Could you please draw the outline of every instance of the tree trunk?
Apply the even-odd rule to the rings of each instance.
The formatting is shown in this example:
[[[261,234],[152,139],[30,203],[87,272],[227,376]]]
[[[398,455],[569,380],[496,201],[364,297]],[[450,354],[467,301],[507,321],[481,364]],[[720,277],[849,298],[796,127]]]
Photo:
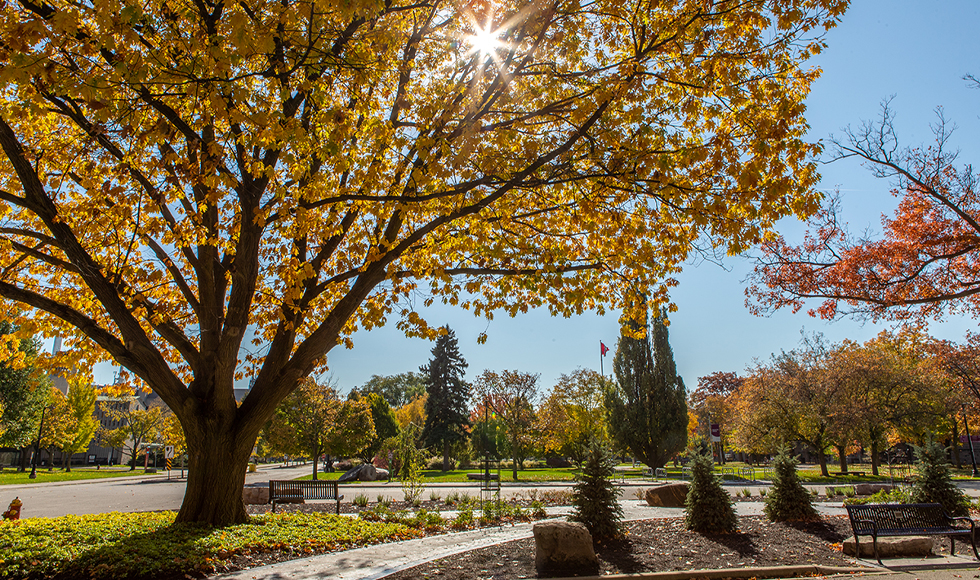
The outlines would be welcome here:
[[[837,445],[836,448],[838,452],[841,473],[845,474],[848,473],[846,451],[846,446],[841,446]]]
[[[63,467],[65,471],[70,473],[71,471],[71,455],[65,454],[63,452]]]
[[[961,454],[960,452],[961,446],[958,433],[958,425],[956,421],[954,421],[952,427],[952,442],[953,460],[956,467],[961,469],[962,465]]]
[[[829,474],[826,455],[823,450],[816,450],[816,454],[821,471],[822,476],[829,477]]]
[[[443,472],[448,472],[450,469],[450,443],[448,439],[443,439],[443,454],[444,452],[443,461]]]
[[[878,447],[877,439],[872,439],[871,446],[872,475],[879,476],[880,455],[880,451]]]
[[[23,447],[20,451],[20,460],[17,472],[25,472],[27,468],[28,460],[28,455],[27,450],[31,447]]]
[[[189,465],[186,488],[182,505],[176,517],[176,522],[207,522],[217,526],[222,526],[248,522],[248,518],[242,498],[247,465],[255,438],[226,429],[220,429],[219,425],[205,425],[212,429],[206,435],[189,433],[187,437],[187,452]]]

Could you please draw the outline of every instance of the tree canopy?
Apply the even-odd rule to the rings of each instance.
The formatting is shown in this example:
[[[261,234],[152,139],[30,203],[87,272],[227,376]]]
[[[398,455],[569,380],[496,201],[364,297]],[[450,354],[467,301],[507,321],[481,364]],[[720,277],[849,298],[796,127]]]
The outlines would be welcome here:
[[[698,249],[744,250],[787,214],[805,215],[817,208],[815,144],[805,142],[804,99],[818,71],[804,66],[847,6],[846,0],[640,1],[450,2],[352,1],[78,3],[9,1],[0,8],[0,197],[1,313],[30,332],[65,335],[71,364],[113,359],[147,383],[178,416],[187,438],[190,474],[178,520],[227,524],[248,519],[240,499],[245,467],[257,435],[279,404],[307,375],[324,367],[327,353],[358,330],[394,322],[412,337],[438,334],[413,308],[416,293],[488,316],[542,307],[561,315],[628,306],[627,291],[638,288],[662,303],[679,265]],[[234,383],[251,375],[252,389],[239,407],[233,395]]]

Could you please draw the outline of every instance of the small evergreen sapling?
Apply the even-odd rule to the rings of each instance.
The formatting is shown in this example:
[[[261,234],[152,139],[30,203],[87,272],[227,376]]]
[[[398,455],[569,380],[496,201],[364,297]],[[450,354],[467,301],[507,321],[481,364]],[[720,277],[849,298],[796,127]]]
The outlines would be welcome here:
[[[819,517],[811,502],[811,495],[801,483],[797,473],[797,459],[790,454],[789,446],[783,446],[774,461],[774,469],[775,473],[772,488],[766,497],[764,511],[768,519],[775,522],[784,521],[813,520]]]
[[[701,533],[734,533],[737,528],[737,518],[731,497],[713,472],[713,465],[710,456],[699,454],[694,457],[692,469],[692,478],[685,505],[685,521],[687,529]]]
[[[965,494],[952,481],[945,448],[934,440],[928,439],[923,446],[915,448],[918,474],[912,490],[912,503],[938,503],[942,504],[946,512],[955,516],[964,516],[969,514],[969,501]]]
[[[615,460],[607,447],[595,440],[588,442],[582,473],[576,477],[576,483],[573,490],[571,503],[574,509],[568,520],[582,523],[587,527],[595,542],[618,537],[620,533],[620,522],[623,517],[623,511],[618,499],[621,492],[613,483]]]

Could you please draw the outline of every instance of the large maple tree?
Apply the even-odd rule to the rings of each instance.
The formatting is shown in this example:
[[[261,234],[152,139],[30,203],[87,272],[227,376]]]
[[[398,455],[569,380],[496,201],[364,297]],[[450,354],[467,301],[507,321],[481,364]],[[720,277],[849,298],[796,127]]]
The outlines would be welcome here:
[[[949,142],[953,129],[939,109],[933,145],[921,148],[901,148],[893,123],[893,114],[886,102],[880,120],[847,130],[843,139],[834,140],[835,159],[855,158],[861,160],[877,178],[891,179],[895,185],[891,192],[900,200],[891,218],[883,215],[881,235],[854,234],[842,217],[840,195],[832,195],[810,221],[804,241],[797,246],[778,236],[764,242],[747,290],[752,311],[763,314],[785,306],[797,311],[809,300],[818,300],[820,305],[809,310],[810,315],[831,319],[847,315],[875,319],[937,319],[947,313],[980,314],[980,192],[971,165],[957,166],[957,152]]]
[[[256,436],[281,400],[357,330],[386,324],[390,316],[410,336],[436,335],[413,306],[441,300],[484,316],[543,306],[560,315],[624,307],[631,289],[663,304],[673,275],[694,248],[746,249],[783,216],[816,210],[814,145],[805,141],[804,99],[817,72],[803,66],[846,7],[846,0],[503,1],[353,0],[349,2],[177,0],[68,2],[60,0],[20,0],[0,7],[0,278],[1,314],[31,331],[67,335],[75,365],[113,359],[147,384],[173,409],[187,436],[190,472],[178,521],[239,522],[248,519],[240,498],[245,469]],[[249,377],[254,385],[239,407],[233,397],[234,382]],[[260,348],[246,350],[253,332]]]

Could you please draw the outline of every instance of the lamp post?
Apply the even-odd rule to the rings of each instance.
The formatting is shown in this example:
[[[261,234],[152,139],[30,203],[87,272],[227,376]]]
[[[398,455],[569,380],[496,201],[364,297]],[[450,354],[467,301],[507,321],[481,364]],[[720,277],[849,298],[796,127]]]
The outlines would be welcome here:
[[[964,423],[966,430],[969,444],[972,466],[972,477],[976,478],[978,474],[976,459],[974,451],[974,447],[971,436],[968,423],[966,411],[966,404],[962,404],[961,407],[964,418]]]
[[[40,440],[42,435],[44,417],[47,407],[46,405],[42,408],[42,412],[39,426],[38,437],[35,446],[35,450],[32,456],[31,471],[29,475],[29,479],[36,479],[36,468],[37,456],[39,453]]]

